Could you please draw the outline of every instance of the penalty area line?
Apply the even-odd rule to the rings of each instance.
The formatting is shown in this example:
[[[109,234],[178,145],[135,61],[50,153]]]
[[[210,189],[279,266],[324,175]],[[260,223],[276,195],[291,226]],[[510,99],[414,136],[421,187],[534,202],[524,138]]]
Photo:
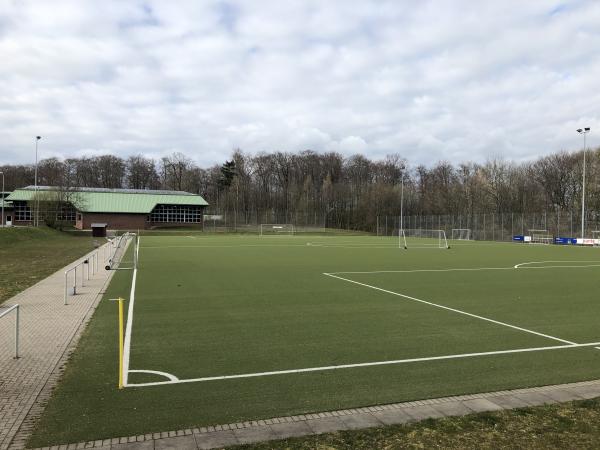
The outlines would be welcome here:
[[[329,273],[323,273],[324,275],[344,281],[372,289],[413,301],[460,314],[499,325],[536,335],[549,339],[573,345],[577,344],[574,342],[528,329],[514,325],[464,311],[424,300],[404,294],[363,283]]]
[[[128,383],[125,387],[144,387],[186,383],[214,381],[236,379],[260,377],[279,375],[327,371],[354,368],[368,367],[434,361],[467,358],[485,356],[520,353],[544,351],[586,347],[599,346],[600,342],[589,343],[561,345],[504,350],[483,352],[457,354],[437,356],[381,361],[338,365],[305,368],[252,373],[207,377],[188,379],[172,379],[168,381],[151,382],[143,383]],[[138,371],[140,372],[159,373],[152,371]]]

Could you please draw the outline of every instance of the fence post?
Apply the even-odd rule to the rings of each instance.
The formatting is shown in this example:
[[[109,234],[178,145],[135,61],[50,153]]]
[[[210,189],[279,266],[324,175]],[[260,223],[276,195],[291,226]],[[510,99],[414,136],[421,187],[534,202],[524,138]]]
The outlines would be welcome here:
[[[483,231],[484,239],[482,240],[486,240],[486,215],[487,214],[483,213]]]

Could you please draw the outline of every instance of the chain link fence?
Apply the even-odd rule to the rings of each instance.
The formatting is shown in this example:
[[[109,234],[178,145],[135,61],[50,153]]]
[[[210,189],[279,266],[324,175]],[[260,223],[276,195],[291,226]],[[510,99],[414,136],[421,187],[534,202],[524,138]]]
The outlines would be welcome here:
[[[227,232],[260,233],[260,224],[292,224],[297,232],[336,232],[370,234],[380,236],[397,236],[401,226],[406,229],[444,230],[448,238],[451,238],[453,229],[471,229],[470,238],[477,240],[510,241],[514,235],[528,235],[533,230],[546,231],[548,235],[566,237],[581,237],[581,216],[572,212],[512,213],[486,213],[466,215],[416,215],[404,216],[401,221],[400,216],[376,216],[357,220],[349,214],[344,216],[322,213],[282,213],[278,212],[254,213],[243,213],[223,212],[204,215],[204,230],[208,232]],[[592,231],[600,230],[600,214],[591,211],[587,214],[585,226],[585,237],[592,237]]]
[[[562,214],[558,213],[507,213],[497,214],[451,215],[405,216],[402,221],[402,228],[407,229],[435,229],[444,230],[448,238],[451,238],[453,229],[471,229],[471,239],[480,240],[503,241],[510,241],[514,235],[529,235],[535,229],[538,233],[544,231],[549,235],[565,237],[581,237],[581,216],[570,213]],[[380,216],[377,221],[375,234],[382,236],[389,236],[396,235],[401,227],[400,217]],[[590,213],[586,218],[585,231],[585,237],[592,237],[592,231],[600,229],[599,216]]]

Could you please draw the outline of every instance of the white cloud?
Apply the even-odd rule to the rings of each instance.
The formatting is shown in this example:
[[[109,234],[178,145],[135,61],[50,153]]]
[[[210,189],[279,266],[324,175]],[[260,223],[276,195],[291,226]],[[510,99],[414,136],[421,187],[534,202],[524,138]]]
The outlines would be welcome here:
[[[600,3],[588,0],[562,4],[555,2],[481,2],[434,0],[415,3],[391,1],[246,0],[201,2],[63,0],[50,2],[0,0],[0,163],[32,162],[33,136],[42,134],[41,156],[111,153],[123,156],[141,152],[154,157],[181,150],[204,166],[222,161],[237,146],[248,152],[310,149],[380,157],[396,151],[414,164],[471,159],[483,161],[491,154],[520,160],[581,145],[573,128],[591,125],[590,145],[600,145],[600,83],[596,74],[600,72]]]

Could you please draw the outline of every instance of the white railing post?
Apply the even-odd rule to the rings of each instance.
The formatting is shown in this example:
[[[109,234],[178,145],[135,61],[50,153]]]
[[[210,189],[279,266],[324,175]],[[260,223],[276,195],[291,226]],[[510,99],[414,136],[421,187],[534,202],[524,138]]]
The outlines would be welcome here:
[[[19,314],[20,314],[19,310],[20,310],[18,303],[16,306],[16,311],[15,332],[15,359],[19,359],[19,323],[20,319]]]
[[[65,279],[64,298],[64,305],[67,305],[68,293],[68,271],[65,271]]]

